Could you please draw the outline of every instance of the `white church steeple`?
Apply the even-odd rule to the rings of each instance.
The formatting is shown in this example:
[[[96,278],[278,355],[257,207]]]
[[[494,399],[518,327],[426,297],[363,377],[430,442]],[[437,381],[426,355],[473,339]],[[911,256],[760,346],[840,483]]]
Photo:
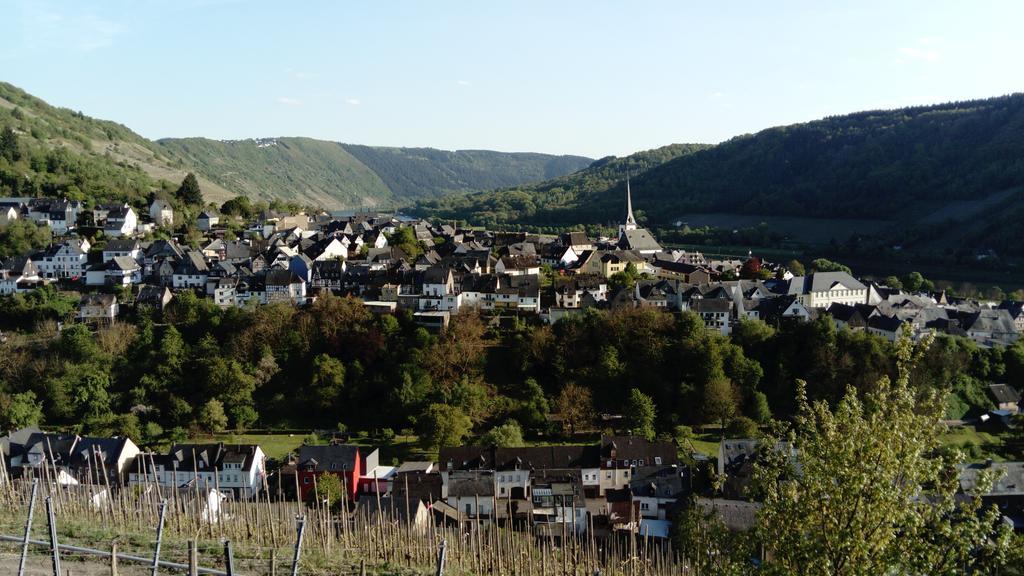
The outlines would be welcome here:
[[[626,185],[627,199],[627,215],[624,224],[620,225],[620,239],[626,231],[637,230],[637,224],[633,212],[631,198],[631,192],[629,178],[627,175]]]

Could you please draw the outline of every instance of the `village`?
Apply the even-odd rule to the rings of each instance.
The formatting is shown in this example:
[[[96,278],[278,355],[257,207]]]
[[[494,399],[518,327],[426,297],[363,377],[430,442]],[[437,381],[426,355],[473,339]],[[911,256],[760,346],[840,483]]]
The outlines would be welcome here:
[[[967,337],[984,346],[1013,344],[1024,329],[1024,305],[1014,301],[982,301],[951,297],[942,291],[911,291],[857,278],[843,270],[793,271],[752,255],[712,260],[698,252],[663,248],[633,217],[631,194],[627,186],[626,215],[616,237],[592,238],[577,230],[554,236],[466,229],[388,214],[360,213],[345,215],[263,212],[245,225],[241,238],[225,226],[227,219],[210,209],[200,213],[194,222],[202,237],[189,244],[165,233],[157,240],[154,233],[173,228],[176,215],[168,202],[156,199],[141,214],[128,204],[100,205],[86,211],[80,202],[58,199],[0,198],[0,226],[21,218],[49,228],[55,239],[49,248],[27,254],[0,254],[0,295],[25,293],[50,283],[81,293],[77,319],[86,323],[113,322],[130,307],[148,306],[160,311],[179,293],[187,290],[224,307],[283,302],[303,306],[325,293],[358,297],[376,314],[409,309],[420,324],[434,331],[445,328],[453,315],[468,309],[503,315],[533,315],[548,323],[589,308],[655,307],[669,312],[694,311],[710,329],[727,336],[742,319],[759,319],[769,323],[810,320],[826,311],[837,326],[878,334],[892,342],[906,324],[915,338],[941,333]],[[82,220],[89,221],[95,244],[78,231]]]
[[[82,293],[76,319],[89,325],[109,325],[134,308],[164,309],[183,292],[205,297],[223,309],[281,302],[304,307],[326,293],[356,297],[375,315],[410,311],[418,324],[436,333],[444,332],[454,316],[471,309],[493,318],[530,316],[547,323],[591,309],[652,308],[696,313],[709,331],[727,335],[742,321],[756,318],[771,325],[806,322],[828,313],[838,330],[865,331],[894,342],[903,331],[916,340],[939,333],[965,337],[984,347],[1011,345],[1024,329],[1024,307],[1018,302],[984,302],[952,298],[941,292],[909,292],[854,277],[844,270],[812,271],[804,275],[754,257],[714,260],[695,252],[665,249],[635,219],[627,183],[626,215],[616,238],[592,238],[574,230],[554,237],[460,228],[392,215],[364,213],[345,215],[264,212],[245,224],[242,236],[229,232],[216,212],[204,210],[195,221],[203,239],[190,245],[171,238],[153,239],[155,232],[172,227],[176,216],[168,203],[156,199],[140,214],[128,204],[94,206],[87,214],[80,203],[66,200],[0,199],[3,223],[23,218],[51,228],[54,245],[39,252],[5,256],[0,264],[0,295],[21,294],[52,284]],[[22,482],[33,478],[60,485],[88,486],[92,495],[136,488],[188,492],[200,489],[222,499],[317,500],[319,481],[331,474],[345,486],[339,506],[345,513],[390,514],[417,525],[493,522],[561,533],[632,534],[667,539],[679,511],[695,508],[716,517],[732,531],[752,529],[759,505],[745,489],[760,447],[757,439],[721,437],[715,451],[618,431],[611,415],[606,430],[586,443],[508,447],[477,445],[441,446],[435,460],[384,461],[377,447],[347,443],[344,432],[327,433],[315,442],[297,445],[283,459],[270,458],[257,444],[179,442],[158,453],[143,451],[131,438],[83,436],[28,427],[1,438],[3,481]],[[988,494],[1018,526],[1024,490],[1016,480],[1024,470],[1024,462],[962,466],[961,486],[968,491],[975,485],[979,469],[995,467],[1006,473]],[[1010,385],[993,383],[988,389],[996,408],[980,419],[1009,423],[1020,397]],[[77,232],[83,219],[101,233],[95,245]]]

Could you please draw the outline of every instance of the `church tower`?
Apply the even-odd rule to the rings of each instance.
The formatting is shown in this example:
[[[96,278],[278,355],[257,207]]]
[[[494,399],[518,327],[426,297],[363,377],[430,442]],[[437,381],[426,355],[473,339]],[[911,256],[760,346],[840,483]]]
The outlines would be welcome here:
[[[627,213],[625,223],[619,226],[619,236],[621,239],[625,232],[635,230],[637,229],[637,224],[632,209],[630,183],[627,175],[626,187],[627,189]]]

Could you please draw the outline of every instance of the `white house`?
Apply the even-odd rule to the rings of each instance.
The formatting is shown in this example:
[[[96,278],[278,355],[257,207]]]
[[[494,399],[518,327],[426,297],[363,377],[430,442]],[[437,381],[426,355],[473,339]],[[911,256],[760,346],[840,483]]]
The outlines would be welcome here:
[[[140,242],[132,238],[119,238],[108,241],[102,250],[102,258],[103,262],[108,262],[118,257],[127,257],[141,262],[143,259],[143,254]]]
[[[51,246],[46,250],[36,255],[34,260],[40,275],[45,278],[58,279],[74,278],[84,276],[86,269],[90,244],[88,240],[75,238]]]
[[[113,322],[116,318],[119,312],[119,305],[116,296],[112,294],[104,294],[95,293],[83,295],[80,304],[78,317],[81,321],[88,322]]]
[[[109,210],[106,214],[106,218],[103,227],[104,233],[109,236],[114,238],[133,235],[137,232],[138,222],[137,214],[129,205],[115,209]]]
[[[160,199],[156,199],[149,205],[149,215],[152,222],[158,226],[165,227],[172,227],[174,220],[173,209],[167,201]]]
[[[196,222],[197,228],[201,231],[209,231],[219,223],[219,216],[214,213],[203,211],[198,217]]]
[[[167,455],[150,455],[136,459],[136,465],[129,474],[128,486],[159,484],[164,487],[180,487],[198,485],[200,489],[217,488],[223,492],[233,492],[238,498],[249,499],[263,489],[266,475],[265,466],[265,452],[257,445],[229,445],[219,444],[174,444]]]
[[[796,276],[790,280],[789,289],[789,294],[799,296],[807,308],[817,308],[824,309],[834,303],[838,303],[850,305],[867,303],[868,291],[866,286],[854,278],[848,272],[838,271],[836,272],[815,272],[808,276]]]

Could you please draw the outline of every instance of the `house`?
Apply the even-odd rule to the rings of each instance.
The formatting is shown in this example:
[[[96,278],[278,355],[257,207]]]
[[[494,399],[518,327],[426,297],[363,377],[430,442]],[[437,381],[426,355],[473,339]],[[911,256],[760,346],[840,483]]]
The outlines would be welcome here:
[[[154,199],[149,208],[149,214],[150,220],[158,226],[163,227],[172,227],[174,222],[173,208],[171,207],[170,203],[162,199]]]
[[[983,309],[961,316],[961,326],[969,337],[982,344],[998,344],[1009,345],[1016,341],[1020,336],[1009,310],[1005,309]]]
[[[445,482],[445,500],[448,505],[458,511],[463,520],[478,519],[492,519],[495,514],[495,472],[488,470],[455,470],[448,472]]]
[[[55,434],[43,432],[34,426],[12,433],[0,441],[0,445],[14,477],[28,478],[35,477],[49,477],[56,469],[65,483],[96,484],[117,488],[124,485],[126,474],[139,452],[139,448],[128,438],[83,437],[72,434]]]
[[[426,534],[432,525],[432,516],[426,504],[421,499],[406,499],[395,494],[391,494],[375,498],[364,498],[360,499],[356,508],[355,515],[366,520],[372,525],[379,522],[409,524],[420,534]]]
[[[4,262],[0,262],[0,295],[6,295],[25,292],[36,288],[47,283],[40,276],[38,269],[30,257],[23,256],[10,259]]]
[[[127,256],[118,256],[106,262],[89,268],[86,272],[86,286],[126,286],[143,283],[142,267],[137,260]]]
[[[141,244],[137,239],[129,238],[120,238],[108,241],[103,247],[102,252],[102,260],[107,263],[117,257],[128,257],[141,262],[143,259],[143,254]]]
[[[138,224],[137,213],[129,206],[126,205],[108,210],[103,225],[103,231],[107,236],[115,238],[134,235],[138,228]]]
[[[639,517],[644,520],[656,520],[664,523],[648,523],[648,533],[653,536],[667,537],[671,515],[679,500],[684,496],[683,469],[677,466],[649,466],[638,467],[629,485],[633,500],[637,505]]]
[[[205,288],[206,282],[210,271],[207,263],[200,252],[193,250],[186,253],[184,258],[174,267],[174,272],[172,276],[172,287],[176,289],[189,288]]]
[[[105,322],[110,323],[116,320],[119,311],[119,307],[116,296],[112,294],[91,293],[89,294],[84,294],[80,302],[78,318],[84,322]]]
[[[258,445],[232,445],[217,443],[213,444],[177,444],[172,446],[166,455],[148,454],[144,457],[137,458],[129,473],[128,486],[148,486],[156,484],[162,487],[216,489],[220,491],[233,493],[237,498],[251,499],[266,487],[265,453]]]
[[[541,535],[559,536],[564,530],[579,534],[585,533],[587,529],[587,510],[580,470],[545,470],[535,474],[532,490],[532,508],[531,515],[534,520],[534,527],[539,530]]]
[[[365,470],[372,470],[378,466],[379,452],[376,448],[363,454],[359,446],[340,444],[332,444],[323,446],[314,446],[304,445],[300,448],[297,460],[294,464],[294,472],[297,478],[301,499],[306,500],[314,490],[316,478],[324,474],[333,474],[341,479],[346,489],[349,501],[354,503],[358,497],[359,480]]]
[[[604,495],[607,490],[627,488],[634,477],[637,469],[650,466],[661,467],[679,464],[678,454],[675,445],[669,442],[652,442],[640,437],[632,436],[602,436],[600,442],[599,478],[598,495]]]
[[[169,304],[173,297],[173,293],[166,286],[144,285],[140,289],[135,301],[136,307],[147,306],[155,310],[161,311]]]
[[[1019,412],[1019,407],[1020,395],[1016,389],[1007,384],[992,384],[988,386],[988,394],[996,404],[997,410],[1006,411],[1015,414]]]
[[[282,302],[289,302],[293,304],[303,303],[306,299],[306,282],[292,271],[278,268],[274,268],[266,271],[264,278],[265,303]]]
[[[41,277],[51,279],[76,279],[85,275],[88,258],[88,252],[91,246],[88,240],[75,238],[66,240],[58,244],[52,245],[45,250],[34,255],[33,260]]]
[[[635,251],[647,255],[663,252],[663,248],[656,242],[648,230],[637,227],[632,208],[630,184],[627,177],[626,187],[627,203],[627,213],[625,222],[619,228],[619,236],[616,245],[620,250]]]
[[[694,301],[690,304],[690,309],[699,315],[708,329],[726,335],[730,335],[732,326],[731,319],[734,304],[732,300],[721,298],[701,298]]]
[[[814,308],[825,309],[835,302],[850,305],[867,304],[868,290],[866,286],[852,277],[849,273],[841,271],[835,272],[816,272],[806,276],[795,276],[788,282],[788,294],[799,296],[807,308]]]
[[[20,214],[20,203],[6,202],[0,202],[0,226],[6,225],[13,221],[18,219]]]
[[[207,232],[211,230],[219,224],[219,216],[214,213],[208,211],[204,211],[197,217],[196,224],[197,228],[201,231]]]

